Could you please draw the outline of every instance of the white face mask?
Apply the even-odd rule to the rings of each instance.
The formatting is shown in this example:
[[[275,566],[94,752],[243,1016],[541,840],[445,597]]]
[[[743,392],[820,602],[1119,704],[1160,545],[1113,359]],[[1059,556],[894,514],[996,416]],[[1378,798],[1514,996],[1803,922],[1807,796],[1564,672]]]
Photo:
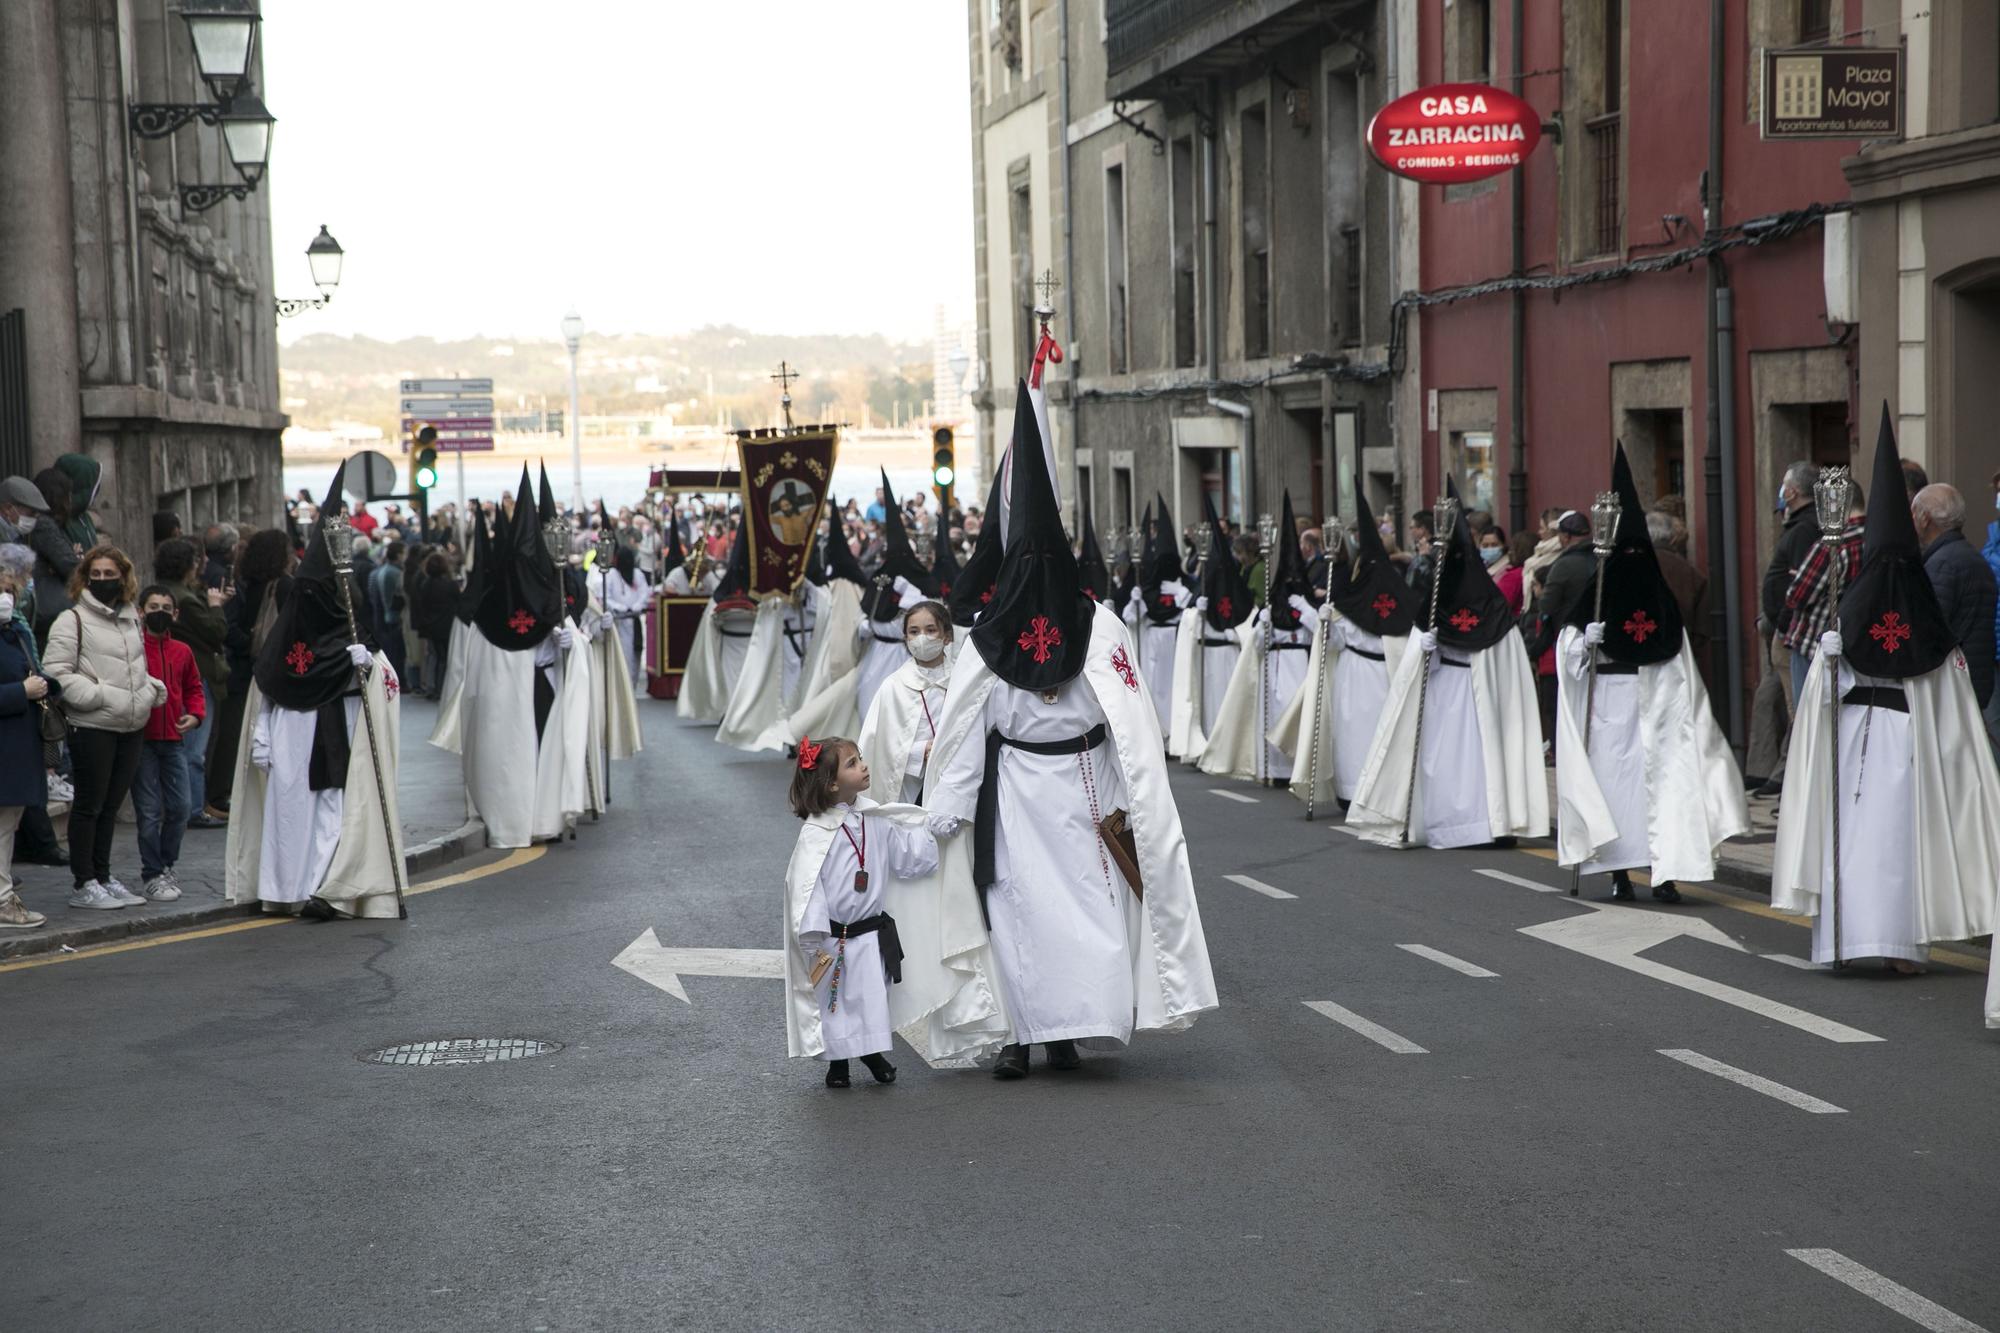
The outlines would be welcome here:
[[[905,639],[905,645],[912,658],[921,664],[933,662],[945,652],[946,644],[940,637],[928,634],[918,634]]]
[[[1495,547],[1491,548],[1481,547],[1481,557],[1485,565],[1491,566],[1497,563],[1503,555],[1503,548]]]
[[[13,617],[15,608],[15,599],[13,594],[8,592],[0,592],[0,623],[11,621]]]
[[[36,523],[37,515],[24,512],[18,519],[14,521],[14,525],[18,531],[25,534],[33,529]]]

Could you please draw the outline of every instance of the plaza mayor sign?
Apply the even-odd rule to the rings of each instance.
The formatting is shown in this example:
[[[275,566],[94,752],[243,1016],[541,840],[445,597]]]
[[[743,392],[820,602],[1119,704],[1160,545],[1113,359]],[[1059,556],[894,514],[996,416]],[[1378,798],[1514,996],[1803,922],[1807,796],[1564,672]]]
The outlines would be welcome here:
[[[1483,84],[1451,83],[1420,88],[1381,107],[1369,125],[1366,141],[1374,158],[1389,171],[1428,184],[1457,184],[1480,180],[1521,166],[1541,138],[1541,117],[1529,104],[1509,92]]]

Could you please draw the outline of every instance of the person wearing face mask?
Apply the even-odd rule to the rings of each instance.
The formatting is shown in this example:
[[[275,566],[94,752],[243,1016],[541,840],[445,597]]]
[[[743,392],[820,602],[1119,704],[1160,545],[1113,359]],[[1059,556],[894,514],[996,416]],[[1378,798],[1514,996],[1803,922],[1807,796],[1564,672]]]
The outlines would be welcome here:
[[[24,582],[20,559],[5,559],[6,554],[32,558],[19,544],[0,544],[0,675],[0,929],[34,929],[46,923],[43,914],[29,910],[19,898],[11,871],[17,831],[27,810],[41,807],[46,802],[38,703],[51,694],[51,683],[39,670],[31,627],[19,613],[16,597]]]
[[[68,586],[71,608],[54,619],[44,657],[49,676],[60,688],[70,732],[74,795],[68,826],[73,891],[68,905],[85,910],[115,909],[146,902],[111,875],[110,857],[118,812],[135,780],[152,711],[167,702],[167,685],[150,671],[136,599],[138,585],[130,559],[115,546],[93,546],[78,563]]]
[[[878,691],[857,737],[863,756],[874,756],[869,796],[881,803],[919,802],[938,722],[942,716],[952,665],[953,628],[950,612],[942,603],[925,599],[904,612],[902,630],[907,659]]]
[[[166,699],[149,717],[132,795],[142,864],[142,895],[151,902],[171,902],[183,896],[174,870],[191,809],[190,739],[207,714],[203,683],[192,649],[174,636],[177,613],[177,593],[164,584],[154,584],[142,591],[140,602],[148,671],[166,685]]]

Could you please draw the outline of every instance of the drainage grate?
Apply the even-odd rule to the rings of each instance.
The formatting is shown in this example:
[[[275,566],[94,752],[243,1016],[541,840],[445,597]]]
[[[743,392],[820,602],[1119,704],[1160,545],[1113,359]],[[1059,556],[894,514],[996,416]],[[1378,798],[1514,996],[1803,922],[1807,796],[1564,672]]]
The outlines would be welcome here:
[[[517,1037],[470,1037],[400,1044],[363,1052],[358,1058],[365,1062],[403,1066],[436,1066],[480,1064],[524,1059],[553,1053],[562,1049],[562,1043],[540,1039]]]

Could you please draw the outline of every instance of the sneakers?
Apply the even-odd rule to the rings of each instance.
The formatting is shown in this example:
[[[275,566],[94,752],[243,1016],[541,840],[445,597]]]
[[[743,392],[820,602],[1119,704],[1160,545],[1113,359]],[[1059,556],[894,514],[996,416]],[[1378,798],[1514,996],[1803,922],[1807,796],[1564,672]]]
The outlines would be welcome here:
[[[74,792],[72,784],[57,773],[48,773],[47,778],[47,800],[52,803],[62,802],[66,803],[74,801]]]
[[[172,870],[164,870],[160,875],[144,881],[142,889],[144,899],[156,903],[164,903],[178,900],[182,895]]]
[[[115,910],[124,907],[125,903],[109,894],[103,885],[94,879],[73,891],[67,901],[68,906],[72,908],[95,910]]]
[[[146,900],[133,893],[113,876],[101,884],[102,889],[121,906],[142,905]]]
[[[31,929],[45,925],[46,919],[43,914],[29,910],[15,893],[10,892],[0,899],[0,929]]]

